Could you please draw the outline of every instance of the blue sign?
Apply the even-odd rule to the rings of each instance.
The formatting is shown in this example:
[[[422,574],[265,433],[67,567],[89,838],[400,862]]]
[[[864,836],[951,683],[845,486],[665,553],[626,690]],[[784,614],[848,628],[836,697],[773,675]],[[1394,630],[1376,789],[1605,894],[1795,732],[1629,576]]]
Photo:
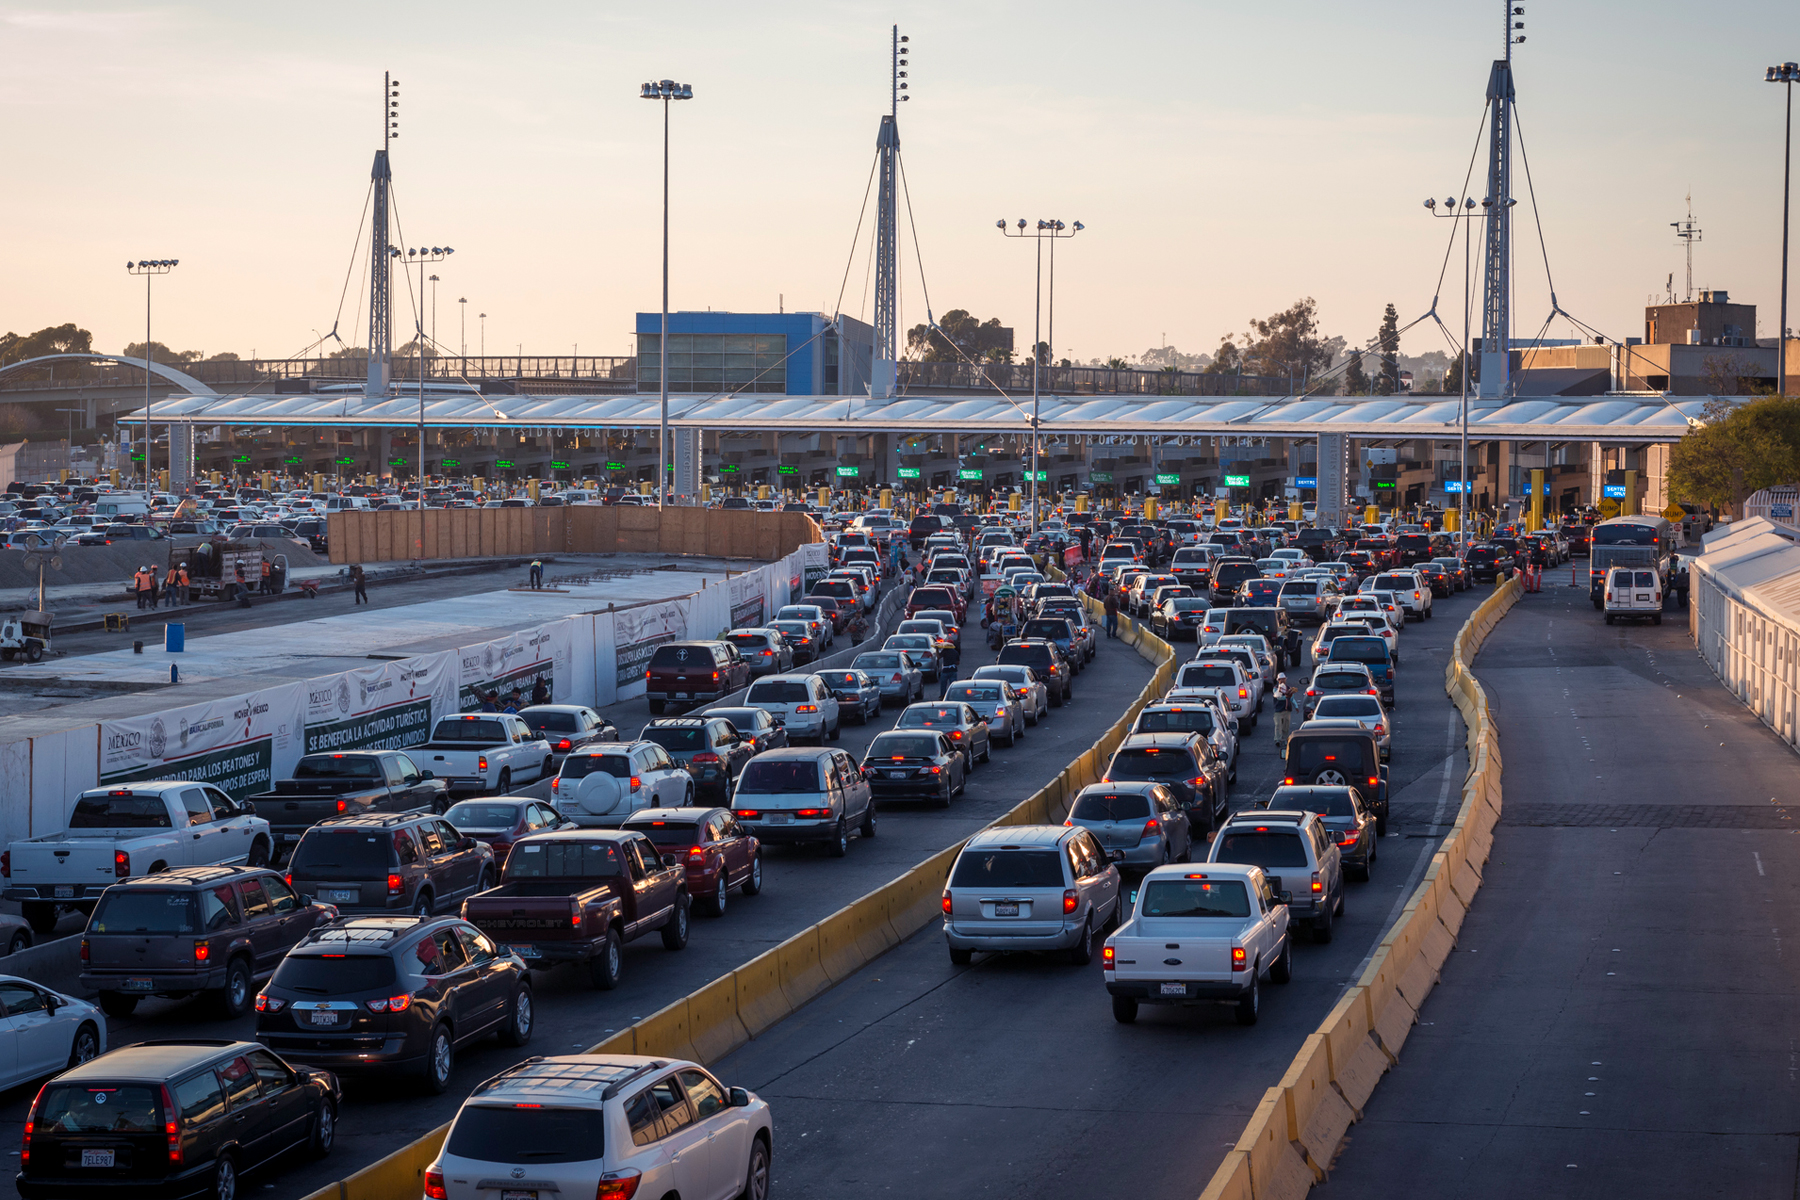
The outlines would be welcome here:
[[[1771,519],[1784,521],[1793,520],[1793,506],[1785,504],[1776,504],[1771,506]]]
[[[1296,477],[1294,484],[1295,487],[1301,489],[1317,489],[1317,477]]]
[[[1443,483],[1443,490],[1447,493],[1461,493],[1463,489],[1462,481],[1458,480],[1450,480]]]
[[[1626,498],[1626,486],[1622,484],[1620,485],[1603,485],[1602,490],[1602,494],[1604,498],[1622,499]]]

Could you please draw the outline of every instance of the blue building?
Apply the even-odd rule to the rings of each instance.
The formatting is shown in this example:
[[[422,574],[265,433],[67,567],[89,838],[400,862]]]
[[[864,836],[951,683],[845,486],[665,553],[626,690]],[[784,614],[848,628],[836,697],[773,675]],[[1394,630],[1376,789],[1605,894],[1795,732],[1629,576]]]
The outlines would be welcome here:
[[[872,326],[843,316],[835,323],[818,313],[747,313],[682,311],[669,313],[669,389],[672,393],[705,395],[742,393],[801,395],[866,395],[873,336]],[[661,313],[637,314],[637,391],[654,393],[659,391]]]

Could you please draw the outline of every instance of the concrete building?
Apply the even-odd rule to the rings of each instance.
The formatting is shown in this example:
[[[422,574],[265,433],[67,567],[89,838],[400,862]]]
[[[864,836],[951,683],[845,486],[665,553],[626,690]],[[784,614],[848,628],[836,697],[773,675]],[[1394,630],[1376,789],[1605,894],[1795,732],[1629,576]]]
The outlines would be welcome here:
[[[841,315],[835,322],[819,313],[749,313],[681,311],[669,313],[669,391],[673,394],[707,394],[867,395],[873,328],[864,323]],[[639,313],[636,318],[637,352],[637,391],[659,392],[661,313]]]

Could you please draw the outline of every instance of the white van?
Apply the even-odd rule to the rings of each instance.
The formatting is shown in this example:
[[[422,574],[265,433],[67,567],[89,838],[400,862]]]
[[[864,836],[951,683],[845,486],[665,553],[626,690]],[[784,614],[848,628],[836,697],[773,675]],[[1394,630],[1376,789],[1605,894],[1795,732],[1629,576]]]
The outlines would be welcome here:
[[[115,521],[132,517],[143,518],[150,512],[150,506],[142,495],[121,492],[97,496],[94,503],[94,515],[98,518]]]
[[[1603,592],[1603,606],[1606,624],[1612,625],[1616,618],[1649,618],[1654,625],[1662,624],[1663,592],[1660,575],[1656,570],[1614,566],[1608,573]]]
[[[352,511],[371,511],[371,506],[367,497],[359,496],[330,496],[325,499],[325,512]]]

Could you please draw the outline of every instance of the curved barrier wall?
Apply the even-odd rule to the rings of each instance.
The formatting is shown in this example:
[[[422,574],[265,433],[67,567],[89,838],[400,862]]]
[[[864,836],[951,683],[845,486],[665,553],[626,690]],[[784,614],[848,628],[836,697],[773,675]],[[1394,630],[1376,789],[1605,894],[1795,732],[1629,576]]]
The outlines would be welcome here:
[[[641,1054],[679,1058],[705,1063],[719,1059],[758,1035],[941,916],[940,900],[951,867],[964,843],[960,842],[734,970],[590,1048],[587,1053]],[[993,822],[993,826],[1061,823],[1080,789],[1097,781],[1142,708],[1169,688],[1175,669],[1173,648],[1138,623],[1121,616],[1119,638],[1156,667],[1153,675],[1119,720],[1048,784]],[[304,1200],[388,1200],[420,1193],[425,1170],[435,1158],[449,1129],[447,1124],[348,1177],[311,1194]]]
[[[1523,593],[1516,576],[1481,604],[1457,634],[1445,676],[1446,690],[1466,720],[1469,769],[1458,817],[1396,923],[1383,938],[1365,971],[1306,1040],[1279,1083],[1267,1091],[1238,1141],[1201,1195],[1201,1200],[1278,1200],[1303,1196],[1320,1180],[1350,1125],[1358,1120],[1379,1079],[1397,1058],[1451,948],[1480,881],[1501,807],[1501,762],[1497,735],[1485,693],[1468,667],[1487,635]]]

